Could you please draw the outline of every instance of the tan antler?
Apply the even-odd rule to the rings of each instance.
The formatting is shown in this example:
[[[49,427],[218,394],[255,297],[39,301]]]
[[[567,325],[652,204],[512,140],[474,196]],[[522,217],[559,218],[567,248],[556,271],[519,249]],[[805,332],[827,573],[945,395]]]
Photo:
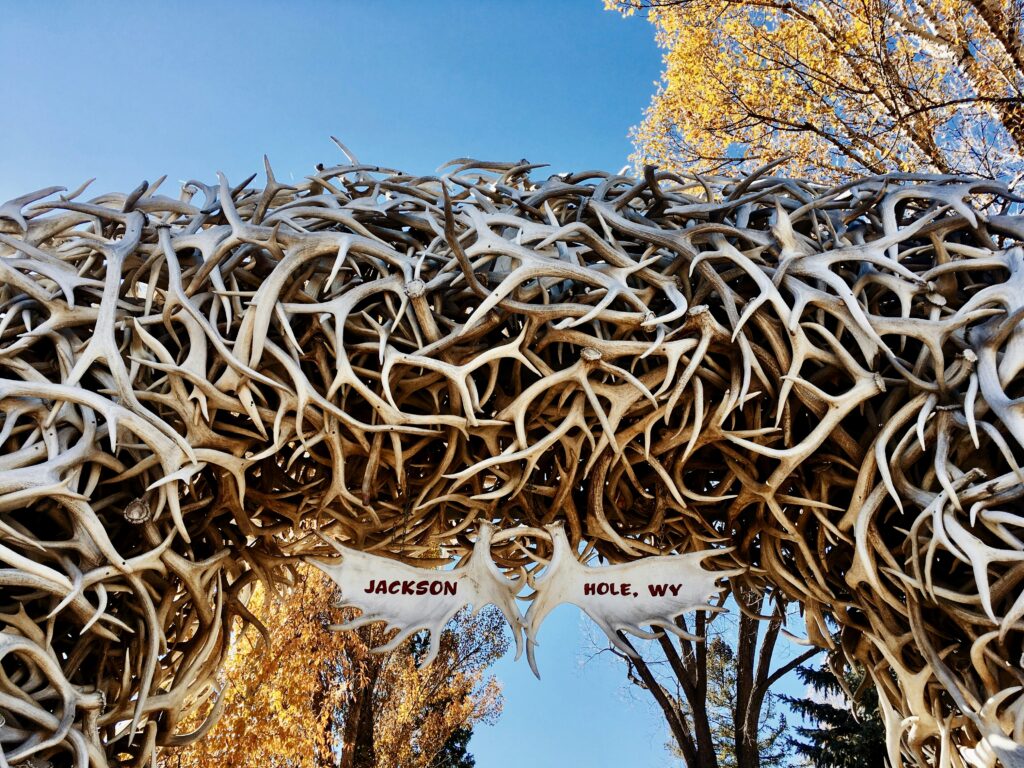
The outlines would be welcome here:
[[[176,734],[179,721],[214,694],[213,681],[255,579],[285,584],[294,558],[332,554],[312,532],[321,529],[354,550],[379,551],[421,566],[468,553],[487,523],[498,528],[491,551],[497,565],[529,581],[553,554],[545,526],[562,522],[571,552],[622,564],[650,555],[720,550],[705,566],[720,573],[743,567],[748,588],[776,588],[803,605],[811,641],[831,645],[830,619],[842,626],[841,647],[876,680],[890,728],[891,757],[965,765],[1013,764],[1012,742],[1023,742],[1024,561],[1024,259],[1017,199],[996,184],[955,177],[893,176],[862,179],[833,189],[759,172],[741,180],[648,173],[641,179],[591,172],[531,180],[532,165],[456,160],[433,176],[415,177],[349,160],[291,187],[277,183],[269,166],[267,188],[189,182],[175,200],[149,186],[87,200],[51,187],[0,205],[0,582],[0,747],[8,763],[55,758],[102,766],[110,754],[128,754],[141,765],[158,745],[179,745],[206,732]]]

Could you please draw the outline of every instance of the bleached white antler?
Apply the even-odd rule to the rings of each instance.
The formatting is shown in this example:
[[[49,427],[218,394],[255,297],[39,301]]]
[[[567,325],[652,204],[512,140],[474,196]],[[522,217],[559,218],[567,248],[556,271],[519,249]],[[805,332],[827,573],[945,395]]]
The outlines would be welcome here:
[[[439,650],[442,629],[465,606],[472,605],[474,614],[488,604],[495,605],[503,614],[513,632],[518,658],[522,649],[522,621],[514,598],[521,589],[521,582],[507,578],[495,565],[489,550],[494,528],[486,522],[481,524],[479,534],[468,562],[450,571],[419,568],[391,559],[351,549],[325,537],[342,558],[327,560],[311,557],[306,560],[327,574],[341,588],[337,607],[359,608],[361,615],[344,624],[332,625],[331,629],[350,630],[379,620],[400,631],[388,643],[372,650],[379,653],[393,650],[419,630],[428,630],[430,634],[429,651],[420,663],[425,666],[435,658]]]
[[[360,550],[402,546],[410,559],[438,550],[469,555],[463,529],[480,521],[547,540],[541,526],[556,521],[610,562],[726,545],[750,589],[774,588],[803,606],[811,642],[830,644],[829,617],[844,627],[842,648],[873,676],[891,728],[890,760],[915,759],[1020,735],[1021,705],[998,697],[1022,683],[1024,505],[1024,226],[1018,198],[997,182],[948,176],[899,175],[856,179],[837,188],[771,176],[771,164],[742,179],[650,172],[639,178],[591,171],[534,179],[531,164],[456,160],[432,176],[411,176],[348,159],[292,185],[278,183],[268,163],[265,187],[188,181],[177,200],[157,193],[160,183],[86,198],[84,186],[54,198],[55,187],[0,203],[0,634],[32,639],[81,693],[71,729],[52,713],[54,688],[36,685],[48,673],[20,650],[11,695],[34,705],[7,717],[1,764],[25,757],[60,761],[86,739],[97,767],[115,753],[145,765],[159,744],[180,745],[204,733],[177,734],[178,724],[208,696],[254,578],[274,583],[292,556],[332,554],[308,530],[314,523]],[[524,572],[538,559],[529,545],[502,541],[469,568]],[[646,626],[611,594],[614,610],[602,620]],[[493,584],[495,602],[513,617],[512,598]],[[96,669],[125,669],[120,681],[96,680]],[[100,714],[90,697],[98,685],[108,697]],[[533,615],[558,591],[554,575]],[[551,571],[578,566],[571,551]]]
[[[598,625],[616,647],[632,656],[635,651],[618,636],[622,631],[647,639],[654,639],[657,634],[644,630],[641,626],[657,626],[684,637],[691,637],[673,622],[683,612],[695,610],[719,610],[710,601],[725,588],[718,584],[719,580],[741,574],[742,570],[711,571],[702,567],[703,561],[723,551],[713,550],[676,555],[648,557],[629,563],[604,566],[589,566],[579,562],[560,523],[547,526],[551,535],[553,552],[550,562],[536,581],[536,595],[526,615],[527,656],[532,670],[539,677],[534,651],[539,627],[548,614],[561,603],[575,604]]]

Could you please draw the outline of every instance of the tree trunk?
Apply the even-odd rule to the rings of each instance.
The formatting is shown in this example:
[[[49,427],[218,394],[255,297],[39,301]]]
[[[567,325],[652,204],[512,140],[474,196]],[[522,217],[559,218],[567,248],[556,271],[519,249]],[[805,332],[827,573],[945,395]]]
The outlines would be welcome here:
[[[735,593],[735,598],[740,605],[739,634],[736,658],[736,681],[735,744],[737,768],[760,768],[760,755],[758,741],[758,729],[761,711],[760,705],[755,706],[755,666],[757,662],[757,652],[760,621],[752,616],[760,614],[763,598],[744,588],[738,588]]]
[[[377,763],[374,734],[375,710],[374,704],[376,683],[380,672],[380,662],[371,657],[361,662],[357,677],[360,681],[354,692],[349,708],[344,719],[342,753],[339,768],[376,768]],[[370,628],[364,627],[358,630],[360,637],[367,646],[372,646],[372,641],[368,634]]]
[[[322,724],[322,741],[316,745],[315,764],[321,768],[329,768],[334,765],[335,761],[331,752],[334,724],[333,719],[326,710],[328,701],[327,692],[328,681],[325,673],[321,671],[317,677],[318,684],[312,696],[311,707],[315,719],[314,721]]]
[[[691,710],[692,744],[692,762],[687,761],[688,768],[719,768],[707,709],[706,642],[697,643],[687,640],[680,640],[680,651],[677,651],[669,635],[662,635],[659,641]],[[704,612],[698,612],[696,619],[696,634],[701,637],[706,629]],[[676,624],[687,631],[684,619],[679,617]],[[680,742],[680,747],[686,755],[685,747]]]
[[[1018,77],[1024,76],[1024,45],[1021,40],[1019,31],[1013,22],[1019,22],[1019,17],[1012,12],[1006,15],[998,0],[969,0],[970,4],[989,28],[992,34],[1014,66]]]
[[[374,706],[374,685],[377,674],[374,674],[362,694],[363,700],[355,727],[356,731],[355,736],[353,768],[376,768],[376,758],[374,736],[374,723],[375,719]]]
[[[376,758],[373,726],[374,722],[373,691],[376,676],[375,672],[364,687],[363,685],[352,699],[344,722],[341,758],[339,768],[376,768]]]
[[[356,738],[357,726],[362,712],[363,694],[360,693],[353,697],[347,709],[343,727],[341,758],[339,764],[339,768],[354,768],[356,752]]]

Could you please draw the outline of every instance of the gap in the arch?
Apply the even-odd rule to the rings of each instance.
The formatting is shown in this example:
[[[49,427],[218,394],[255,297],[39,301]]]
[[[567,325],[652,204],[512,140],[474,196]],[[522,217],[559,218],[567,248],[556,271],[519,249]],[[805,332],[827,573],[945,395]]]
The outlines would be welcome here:
[[[628,687],[623,663],[609,653],[595,654],[606,645],[600,632],[574,605],[562,604],[546,618],[541,629],[536,654],[542,679],[537,681],[523,658],[516,662],[512,650],[490,669],[503,684],[504,711],[494,726],[477,725],[469,747],[479,766],[490,768],[521,768],[528,752],[530,768],[562,768],[566,766],[632,766],[636,768],[677,768],[680,763],[665,747],[670,737],[663,720],[650,698],[637,689]]]

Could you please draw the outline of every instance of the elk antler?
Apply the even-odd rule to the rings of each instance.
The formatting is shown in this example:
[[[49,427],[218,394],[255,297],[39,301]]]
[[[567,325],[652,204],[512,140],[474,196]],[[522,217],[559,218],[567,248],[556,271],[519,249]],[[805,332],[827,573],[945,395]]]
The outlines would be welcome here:
[[[829,617],[842,627],[841,647],[873,675],[890,727],[890,758],[963,766],[1013,761],[999,739],[1023,742],[1024,563],[1024,247],[1018,200],[999,184],[960,177],[894,175],[857,179],[835,189],[759,171],[745,179],[648,174],[641,179],[591,172],[532,179],[532,165],[455,160],[433,176],[413,176],[348,160],[290,186],[279,184],[267,164],[267,187],[189,181],[175,200],[151,186],[91,198],[50,187],[0,205],[0,708],[0,748],[7,764],[42,759],[100,766],[113,754],[142,765],[159,745],[179,745],[207,730],[177,735],[178,722],[214,693],[212,683],[256,579],[285,585],[296,557],[333,555],[314,530],[340,543],[346,553],[375,552],[422,566],[470,553],[491,524],[499,529],[489,550],[498,568],[526,579],[554,555],[544,527],[562,522],[569,548],[620,566],[642,557],[716,551],[704,567],[753,589],[778,589],[803,605],[810,640],[830,644]]]

